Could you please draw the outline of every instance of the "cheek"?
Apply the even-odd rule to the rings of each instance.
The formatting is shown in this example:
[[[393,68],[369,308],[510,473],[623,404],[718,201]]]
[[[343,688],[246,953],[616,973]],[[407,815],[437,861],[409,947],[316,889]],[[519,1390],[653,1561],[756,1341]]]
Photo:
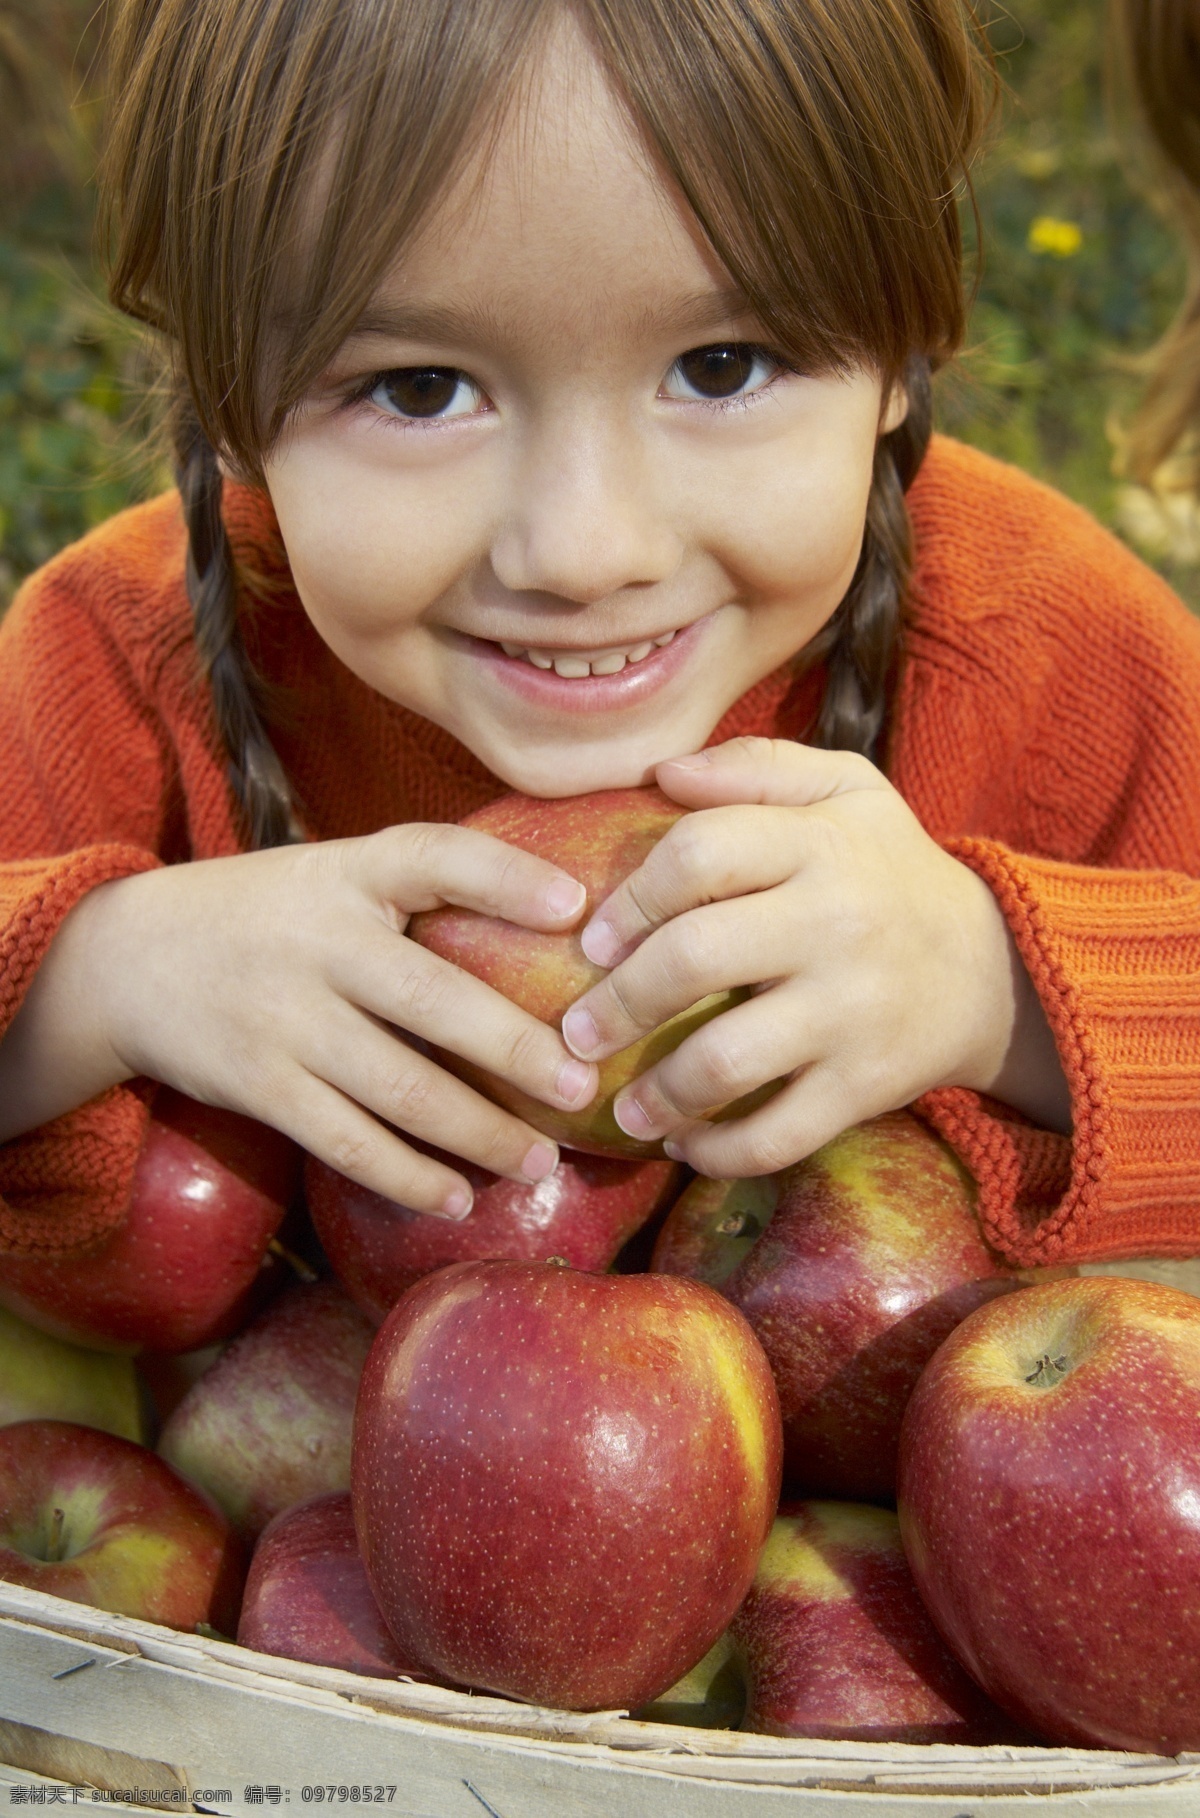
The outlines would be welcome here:
[[[836,458],[815,462],[803,458],[777,461],[752,484],[724,497],[719,531],[730,565],[753,592],[766,599],[775,598],[832,610],[851,581],[859,558],[871,480],[871,453],[865,458]]]
[[[338,628],[345,637],[371,640],[392,635],[417,619],[456,585],[477,560],[477,540],[468,501],[411,473],[380,472],[300,444],[267,469],[267,480],[299,595],[323,636]]]

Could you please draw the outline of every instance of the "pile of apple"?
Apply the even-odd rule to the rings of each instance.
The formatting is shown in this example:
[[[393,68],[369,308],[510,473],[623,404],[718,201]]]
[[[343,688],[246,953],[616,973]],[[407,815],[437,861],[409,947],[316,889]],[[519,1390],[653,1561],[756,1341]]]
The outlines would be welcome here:
[[[570,1146],[550,1179],[526,1188],[471,1170],[476,1207],[459,1226],[392,1205],[310,1160],[261,1127],[160,1091],[122,1230],[89,1253],[64,1259],[0,1258],[0,1579],[300,1660],[487,1691],[542,1704],[805,1737],[982,1743],[1027,1741],[1177,1752],[1200,1748],[1200,1299],[1136,1280],[1031,1280],[1006,1268],[981,1241],[971,1182],[945,1145],[908,1112],[874,1119],[772,1180],[697,1180],[615,1130],[611,1100],[653,1053],[723,1006],[717,999],[604,1066],[598,1103],[565,1121],[521,1100],[520,1112]],[[506,799],[472,820],[564,866],[599,903],[681,811],[650,790],[558,803]],[[421,916],[409,932],[553,1022],[598,977],[573,935],[534,935],[462,910]]]

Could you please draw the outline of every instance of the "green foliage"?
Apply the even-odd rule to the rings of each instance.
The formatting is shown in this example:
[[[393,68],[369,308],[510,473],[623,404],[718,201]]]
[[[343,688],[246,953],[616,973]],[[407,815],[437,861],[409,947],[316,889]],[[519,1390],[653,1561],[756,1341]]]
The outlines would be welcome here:
[[[1118,143],[1104,94],[1104,0],[1012,0],[1013,14],[999,17],[993,35],[1011,93],[1002,126],[977,175],[986,254],[965,357],[938,382],[941,426],[1061,487],[1109,523],[1120,523],[1121,493],[1114,471],[1114,432],[1132,410],[1140,384],[1135,362],[1165,329],[1182,295],[1185,265],[1172,235],[1128,174],[1129,146]],[[142,459],[147,414],[139,406],[135,342],[104,306],[88,255],[88,205],[78,179],[46,177],[46,146],[26,165],[40,174],[21,217],[0,230],[0,607],[17,579],[59,547],[163,479],[163,471]],[[1200,601],[1200,570],[1181,567],[1177,556],[1170,578]],[[42,18],[49,0],[7,0],[8,15]],[[60,18],[88,16],[76,0],[54,0]],[[42,107],[63,142],[62,108]]]
[[[1010,18],[994,28],[1002,72],[1011,86],[1004,127],[979,172],[979,202],[984,231],[984,260],[967,354],[940,384],[941,422],[946,429],[1054,483],[1109,522],[1115,511],[1114,444],[1141,388],[1135,361],[1164,331],[1183,296],[1184,260],[1173,235],[1129,177],[1132,134],[1115,134],[1105,91],[1102,0],[1017,0],[1020,30]]]
[[[0,600],[16,581],[67,543],[117,511],[144,489],[147,462],[131,433],[132,395],[136,379],[136,349],[129,331],[102,302],[83,262],[54,251],[30,231],[0,238]]]

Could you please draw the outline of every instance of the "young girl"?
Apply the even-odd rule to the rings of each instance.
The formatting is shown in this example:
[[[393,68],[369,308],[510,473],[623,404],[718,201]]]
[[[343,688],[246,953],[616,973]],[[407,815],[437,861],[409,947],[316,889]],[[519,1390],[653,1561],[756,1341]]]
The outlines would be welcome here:
[[[465,1055],[550,1104],[586,1104],[598,1059],[711,991],[757,986],[626,1091],[619,1119],[713,1176],[775,1171],[862,1118],[914,1101],[975,1170],[987,1236],[1017,1262],[1200,1249],[1200,633],[1166,589],[1081,513],[1014,472],[930,435],[930,375],[964,330],[956,197],[985,112],[986,70],[957,0],[124,0],[113,49],[114,296],[169,339],[179,378],[179,492],[127,513],[47,566],[24,590],[0,638],[3,866],[0,923],[3,1244],[29,1252],[85,1244],[119,1221],[155,1080],[272,1122],[351,1177],[431,1214],[466,1215],[467,1183],[404,1137],[533,1181],[555,1165],[553,1145],[442,1071],[426,1043]],[[450,822],[511,788],[552,797],[654,781],[693,812],[587,923],[583,940],[608,975],[552,1030],[405,939],[410,914],[449,901],[550,930],[581,921],[582,889],[550,866]],[[702,1113],[778,1076],[786,1087],[750,1116],[716,1125]]]

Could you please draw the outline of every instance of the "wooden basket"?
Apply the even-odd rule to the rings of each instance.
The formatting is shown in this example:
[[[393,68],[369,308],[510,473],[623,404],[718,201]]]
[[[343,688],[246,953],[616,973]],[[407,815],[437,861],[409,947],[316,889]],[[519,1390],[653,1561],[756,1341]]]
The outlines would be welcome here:
[[[879,1745],[795,1740],[640,1723],[616,1713],[580,1715],[286,1661],[0,1583],[0,1763],[0,1809],[36,1802],[133,1805],[264,1818],[274,1810],[372,1805],[394,1818],[666,1818],[1037,1818],[1041,1813],[1138,1818],[1200,1818],[1200,1755],[1173,1758],[1060,1748]]]

